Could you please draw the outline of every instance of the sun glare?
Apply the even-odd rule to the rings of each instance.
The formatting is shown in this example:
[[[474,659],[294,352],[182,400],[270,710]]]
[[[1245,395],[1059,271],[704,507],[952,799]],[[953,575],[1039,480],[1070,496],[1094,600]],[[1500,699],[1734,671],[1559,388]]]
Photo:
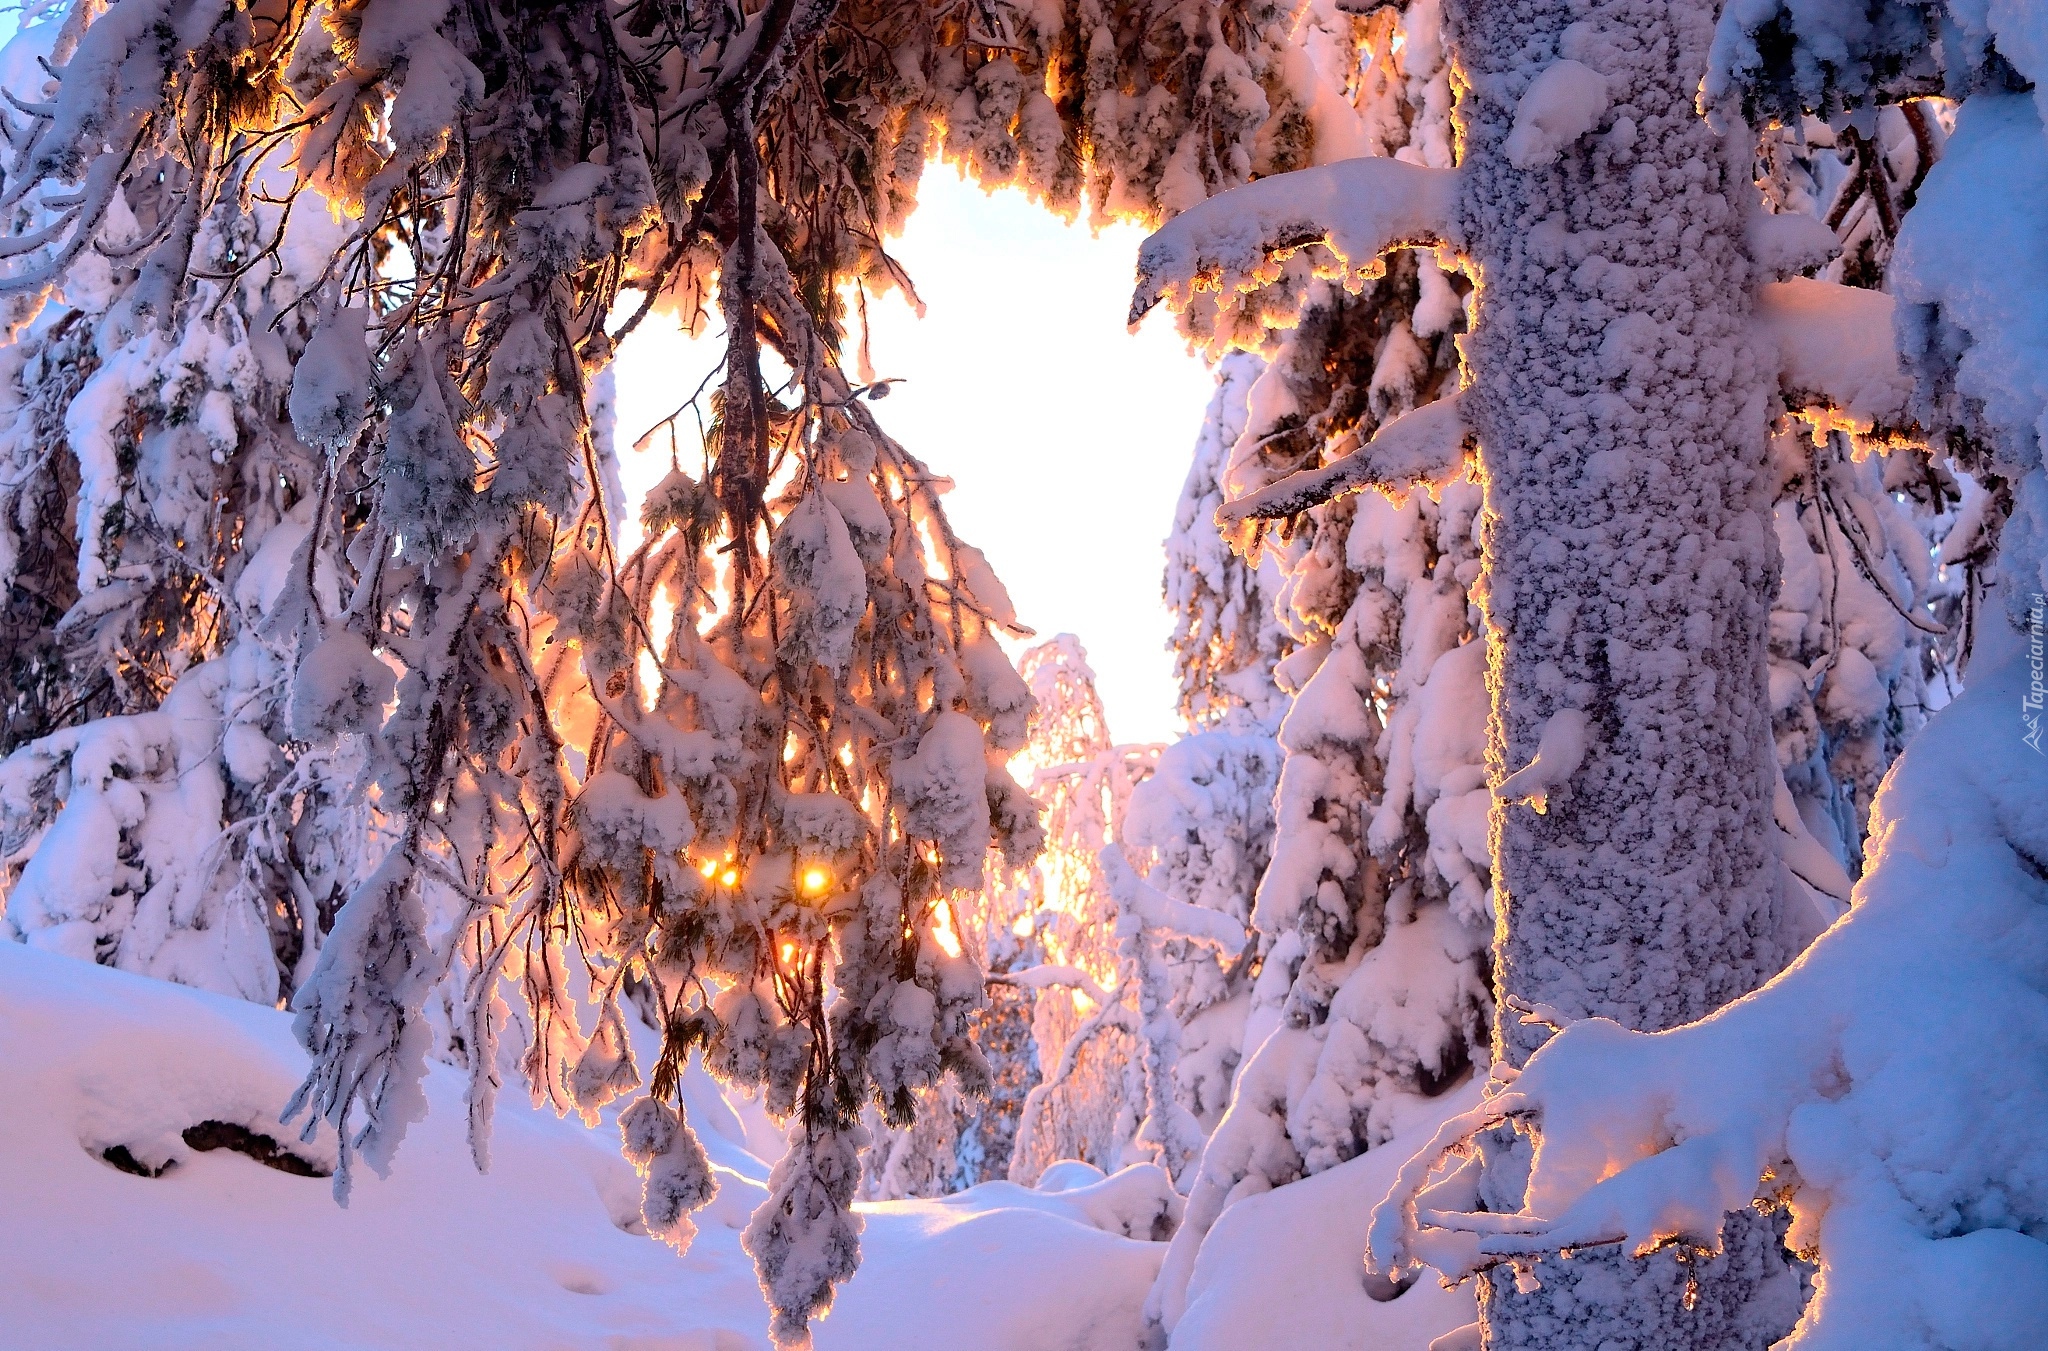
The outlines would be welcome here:
[[[958,958],[962,953],[961,941],[954,928],[950,903],[941,900],[935,907],[932,934],[935,942],[950,957]]]
[[[927,313],[921,320],[898,294],[869,299],[869,347],[878,377],[901,379],[874,409],[886,433],[955,487],[944,500],[958,538],[981,549],[1015,602],[1019,620],[1046,635],[1071,630],[1085,641],[1119,740],[1161,740],[1177,734],[1177,687],[1165,645],[1173,625],[1159,598],[1162,550],[1213,381],[1168,323],[1155,321],[1132,337],[1122,320],[1142,227],[1116,223],[1093,235],[1085,224],[1064,222],[1012,189],[987,194],[944,165],[932,165],[919,185],[919,205],[890,251],[913,278]],[[677,464],[697,475],[703,459],[697,419],[687,412],[676,424],[674,450],[665,429],[641,450],[629,449],[720,363],[724,337],[716,327],[696,341],[650,319],[617,352],[617,443],[629,510]],[[988,416],[991,334],[1002,335],[1002,385],[1031,392]],[[731,596],[722,555],[697,613],[700,631],[716,621]],[[1088,548],[1046,548],[1049,539],[1088,541]],[[855,370],[858,326],[848,342],[847,368]]]

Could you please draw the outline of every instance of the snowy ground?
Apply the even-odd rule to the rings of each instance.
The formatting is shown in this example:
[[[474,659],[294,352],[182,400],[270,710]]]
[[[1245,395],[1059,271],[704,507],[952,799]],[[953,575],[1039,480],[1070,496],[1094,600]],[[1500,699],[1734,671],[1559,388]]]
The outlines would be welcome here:
[[[270,1168],[239,1152],[191,1148],[182,1133],[211,1120],[275,1137],[316,1167],[332,1164],[332,1137],[302,1145],[275,1120],[304,1063],[285,1014],[9,943],[0,946],[0,1187],[8,1221],[0,1233],[0,1346],[29,1348],[490,1348],[494,1351],[766,1351],[766,1311],[738,1233],[761,1195],[770,1130],[725,1104],[705,1080],[692,1084],[691,1110],[723,1184],[687,1257],[636,1232],[639,1185],[608,1126],[590,1130],[507,1096],[500,1106],[489,1175],[470,1165],[459,1075],[443,1066],[429,1074],[430,1116],[410,1131],[388,1180],[362,1175],[347,1210],[333,1204],[326,1181]],[[1140,1309],[1165,1247],[1115,1232],[1155,1206],[1158,1173],[1136,1170],[1060,1194],[993,1183],[952,1198],[866,1206],[866,1264],[816,1333],[820,1351],[1129,1351],[1140,1343]],[[1295,1187],[1247,1201],[1227,1214],[1196,1278],[1188,1323],[1176,1347],[1426,1347],[1431,1336],[1470,1317],[1470,1300],[1422,1285],[1389,1305],[1371,1305],[1356,1278],[1366,1212],[1404,1151],[1393,1147]],[[141,1167],[171,1166],[154,1179],[119,1170],[102,1157],[118,1145]],[[1249,1305],[1260,1305],[1264,1340],[1246,1339]]]

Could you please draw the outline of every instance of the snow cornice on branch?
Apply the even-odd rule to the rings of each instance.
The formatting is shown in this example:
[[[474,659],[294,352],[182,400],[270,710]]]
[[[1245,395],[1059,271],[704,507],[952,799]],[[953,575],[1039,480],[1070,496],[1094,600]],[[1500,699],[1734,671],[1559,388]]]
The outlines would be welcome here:
[[[1893,326],[1894,298],[1886,293],[1795,276],[1760,288],[1754,316],[1767,351],[1777,358],[1780,392],[1788,409],[1814,424],[1817,434],[1836,429],[1885,441],[1918,441],[1908,409],[1914,383],[1900,362]]]
[[[1893,299],[1885,293],[1796,277],[1760,287],[1755,317],[1763,344],[1778,368],[1778,386],[1786,408],[1813,424],[1818,433],[1842,429],[1864,439],[1917,443],[1919,436],[1907,409],[1913,384],[1899,359],[1893,335]],[[1368,487],[1397,497],[1419,487],[1438,487],[1458,476],[1478,446],[1462,411],[1462,390],[1387,421],[1371,439],[1327,465],[1298,471],[1218,508],[1216,523],[1228,533],[1252,521],[1287,518]],[[1224,230],[1198,228],[1189,237],[1204,242],[1225,238]],[[1222,256],[1223,247],[1212,247],[1206,258]],[[1192,275],[1228,275],[1222,270]]]
[[[1200,203],[1172,219],[1146,240],[1140,251],[1129,323],[1136,324],[1163,299],[1180,308],[1199,290],[1247,291],[1273,280],[1276,263],[1291,252],[1314,244],[1326,247],[1335,266],[1319,262],[1316,274],[1343,280],[1349,288],[1381,274],[1384,254],[1403,247],[1458,247],[1455,217],[1458,171],[1423,167],[1386,157],[1365,157],[1268,177]]]
[[[1286,518],[1367,487],[1397,496],[1420,486],[1441,486],[1461,472],[1477,442],[1461,414],[1461,390],[1388,421],[1371,440],[1327,465],[1290,474],[1242,498],[1224,504],[1217,512],[1216,523],[1228,533],[1249,521]]]

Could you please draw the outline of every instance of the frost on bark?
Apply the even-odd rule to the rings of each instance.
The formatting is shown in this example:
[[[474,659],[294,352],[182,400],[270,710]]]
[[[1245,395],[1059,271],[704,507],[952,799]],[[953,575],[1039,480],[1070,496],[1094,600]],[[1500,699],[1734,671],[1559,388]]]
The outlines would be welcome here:
[[[1466,416],[1477,434],[1489,493],[1481,530],[1494,714],[1487,758],[1495,780],[1532,762],[1552,720],[1575,713],[1586,726],[1582,759],[1537,805],[1503,801],[1495,810],[1497,1050],[1518,1067],[1545,1036],[1531,1008],[1656,1031],[1706,1015],[1772,976],[1787,957],[1777,935],[1780,882],[1772,835],[1771,727],[1764,654],[1778,559],[1768,520],[1764,424],[1770,377],[1747,335],[1753,272],[1743,242],[1753,196],[1746,150],[1712,131],[1692,107],[1713,30],[1707,6],[1643,0],[1582,7],[1526,0],[1455,8],[1450,27],[1472,86],[1459,111],[1464,140],[1460,218],[1480,285],[1479,314],[1467,346]],[[1700,1263],[1592,1254],[1491,1273],[1481,1296],[1490,1348],[1764,1346],[1791,1326],[1797,1302],[1766,1224],[1733,1224],[1724,1254]],[[1514,163],[1510,141],[1536,76],[1554,59],[1577,59],[1603,75],[1610,107],[1598,130],[1530,168]],[[1517,1210],[1526,1145],[1502,1144],[1481,1192],[1491,1204]]]

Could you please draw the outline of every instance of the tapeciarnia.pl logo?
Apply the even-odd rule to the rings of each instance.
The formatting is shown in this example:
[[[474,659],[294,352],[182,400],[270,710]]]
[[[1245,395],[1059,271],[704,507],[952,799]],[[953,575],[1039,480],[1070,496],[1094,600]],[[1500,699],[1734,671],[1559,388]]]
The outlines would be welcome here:
[[[2029,635],[2028,658],[2030,670],[2030,683],[2022,703],[2022,720],[2027,729],[2022,740],[2039,755],[2044,753],[2042,742],[2042,714],[2044,699],[2048,699],[2048,685],[2044,685],[2044,638],[2048,638],[2048,597],[2041,593],[2034,593],[2029,613]]]

